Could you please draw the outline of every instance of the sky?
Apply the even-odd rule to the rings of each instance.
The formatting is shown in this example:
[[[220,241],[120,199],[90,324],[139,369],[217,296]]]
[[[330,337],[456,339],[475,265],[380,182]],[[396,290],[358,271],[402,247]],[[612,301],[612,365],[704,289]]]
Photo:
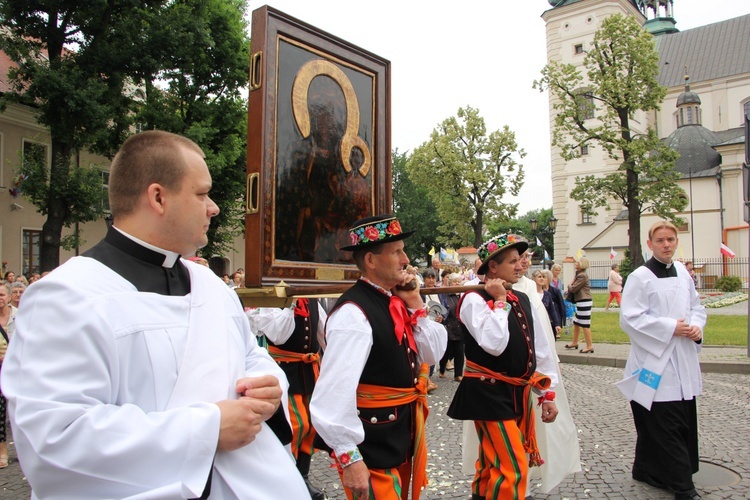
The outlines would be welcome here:
[[[533,209],[550,208],[552,204],[549,114],[548,95],[532,88],[546,62],[545,24],[540,15],[551,6],[547,0],[382,0],[369,2],[353,0],[270,0],[248,2],[251,10],[267,5],[391,61],[391,145],[400,152],[409,152],[428,140],[433,129],[444,120],[457,114],[459,108],[469,106],[478,109],[486,124],[488,133],[508,125],[515,133],[518,144],[528,154],[522,161],[526,173],[524,186],[514,202],[519,203],[519,216]],[[750,13],[750,0],[674,0],[674,18],[680,31]]]

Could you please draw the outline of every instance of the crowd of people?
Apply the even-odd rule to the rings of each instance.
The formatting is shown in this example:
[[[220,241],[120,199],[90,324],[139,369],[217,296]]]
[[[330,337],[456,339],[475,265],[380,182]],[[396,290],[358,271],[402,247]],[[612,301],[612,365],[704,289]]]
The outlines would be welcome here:
[[[559,265],[530,272],[529,243],[513,234],[496,235],[482,243],[473,266],[446,267],[437,259],[423,272],[411,266],[403,244],[410,235],[390,213],[358,219],[350,229],[349,251],[361,277],[334,302],[297,296],[288,308],[244,308],[233,289],[245,286],[243,269],[218,279],[202,257],[187,258],[207,243],[206,230],[219,209],[210,197],[211,179],[201,149],[188,138],[153,130],[129,137],[113,160],[110,175],[110,205],[114,220],[104,239],[81,256],[72,259],[28,288],[11,272],[0,285],[0,387],[7,399],[17,453],[35,498],[110,498],[325,499],[325,493],[309,481],[310,460],[316,449],[327,451],[349,499],[418,499],[428,480],[426,436],[433,371],[442,379],[452,370],[456,389],[447,415],[463,422],[463,468],[473,474],[472,499],[529,498],[534,484],[544,494],[581,468],[578,441],[554,345],[568,316],[564,297],[575,303],[574,336],[567,348],[577,348],[581,330],[587,345],[580,353],[593,353],[590,323],[592,304],[586,257],[575,260],[575,278],[564,284]],[[695,398],[702,391],[697,358],[706,318],[687,267],[672,260],[677,241],[677,228],[664,221],[651,228],[647,242],[655,257],[632,273],[624,290],[616,266],[612,266],[610,296],[621,308],[621,325],[634,342],[620,389],[630,402],[638,435],[633,478],[673,492],[677,500],[699,498],[690,476],[697,468],[697,416]],[[0,469],[8,465],[4,398],[0,397]]]

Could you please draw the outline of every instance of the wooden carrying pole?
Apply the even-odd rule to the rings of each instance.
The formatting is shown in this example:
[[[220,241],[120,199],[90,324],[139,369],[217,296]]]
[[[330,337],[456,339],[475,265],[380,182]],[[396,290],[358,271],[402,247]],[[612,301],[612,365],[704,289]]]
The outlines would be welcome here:
[[[286,287],[286,297],[299,297],[323,295],[336,294],[340,294],[349,289],[353,285],[350,283],[325,285],[309,286],[290,286]],[[472,290],[484,290],[485,285],[479,285],[458,286],[444,287],[434,287],[420,288],[419,292],[422,295],[439,294],[454,293],[461,293]]]

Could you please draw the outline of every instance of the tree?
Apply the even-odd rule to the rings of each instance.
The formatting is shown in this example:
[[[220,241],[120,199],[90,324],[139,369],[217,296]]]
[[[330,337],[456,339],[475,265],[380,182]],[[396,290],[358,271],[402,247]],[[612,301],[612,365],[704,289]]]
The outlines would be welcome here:
[[[407,168],[408,157],[406,153],[399,153],[397,149],[392,152],[392,192],[394,213],[405,230],[416,230],[415,234],[405,240],[405,251],[412,261],[419,257],[430,262],[429,249],[440,247],[436,229],[440,224],[435,205],[430,201],[427,188],[415,182],[410,178]]]
[[[213,218],[208,233],[208,243],[200,252],[205,258],[231,250],[233,238],[244,230],[243,201],[245,182],[247,131],[247,106],[242,96],[249,77],[250,41],[245,20],[246,4],[245,0],[178,0],[168,6],[162,16],[150,26],[149,38],[158,42],[160,53],[151,53],[156,60],[150,74],[145,75],[145,105],[139,110],[137,120],[145,128],[166,130],[189,137],[202,147],[213,181],[211,196],[220,208],[220,214]],[[157,80],[164,89],[156,87]]]
[[[0,0],[0,18],[4,27],[0,34],[0,47],[17,66],[9,71],[8,78],[14,89],[0,97],[2,106],[12,102],[27,104],[38,109],[38,121],[49,129],[51,140],[51,164],[48,171],[39,172],[38,180],[45,183],[30,198],[47,218],[42,228],[40,264],[42,270],[50,270],[58,265],[62,228],[77,221],[83,222],[96,219],[99,213],[88,206],[76,208],[76,193],[92,191],[92,176],[71,168],[71,159],[75,151],[87,148],[109,156],[121,144],[129,128],[134,102],[126,87],[133,84],[131,77],[141,71],[140,66],[149,62],[148,47],[144,47],[142,34],[164,0],[111,0],[107,2],[82,2],[74,0]],[[24,186],[24,192],[33,193],[31,184]]]
[[[633,123],[636,113],[657,110],[666,94],[666,88],[658,84],[658,56],[652,36],[643,29],[633,17],[616,14],[605,19],[584,59],[587,81],[574,65],[551,62],[542,71],[542,79],[533,83],[536,89],[548,89],[555,99],[553,105],[556,114],[552,137],[553,145],[559,147],[562,158],[568,161],[580,157],[582,146],[600,145],[610,158],[621,162],[618,169],[601,177],[590,175],[577,179],[570,196],[581,203],[582,209],[594,215],[598,206],[610,209],[611,200],[617,200],[628,210],[630,254],[636,267],[643,262],[640,237],[640,216],[647,210],[667,219],[678,220],[674,213],[685,208],[687,201],[685,192],[675,184],[680,175],[673,169],[677,154],[661,142],[652,127],[639,134]]]
[[[529,248],[534,252],[534,256],[540,259],[544,259],[544,251],[546,250],[551,260],[554,260],[554,235],[549,229],[549,221],[553,214],[552,208],[546,209],[534,209],[512,220],[502,223],[496,223],[488,225],[489,235],[495,235],[506,233],[518,234],[527,238],[530,246]],[[537,232],[531,230],[531,219],[537,219]],[[542,247],[536,245],[536,237],[541,241]]]
[[[517,212],[517,205],[502,201],[507,194],[517,195],[523,183],[524,176],[523,167],[517,161],[525,156],[524,150],[518,148],[514,133],[506,126],[487,135],[485,123],[478,110],[468,106],[458,110],[457,117],[446,118],[431,134],[430,139],[415,150],[407,162],[407,168],[413,181],[428,189],[428,196],[435,205],[441,224],[437,229],[447,242],[459,246],[469,244],[479,248],[483,240],[483,231],[487,225],[497,220],[510,220]]]

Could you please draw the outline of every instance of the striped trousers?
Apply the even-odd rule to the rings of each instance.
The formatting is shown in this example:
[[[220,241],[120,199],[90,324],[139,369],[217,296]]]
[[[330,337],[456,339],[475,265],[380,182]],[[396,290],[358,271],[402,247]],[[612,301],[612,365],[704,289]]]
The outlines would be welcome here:
[[[313,441],[316,433],[311,423],[311,418],[309,408],[310,395],[301,394],[290,394],[288,398],[289,412],[292,430],[292,436],[291,448],[293,456],[296,458],[300,452],[309,455],[313,455]]]
[[[528,458],[523,446],[523,436],[518,426],[517,419],[501,421],[474,421],[479,441],[479,451],[474,479],[472,485],[472,492],[473,498],[481,498],[489,500],[523,500],[526,494],[528,471]]]
[[[407,500],[410,488],[410,484],[412,469],[412,460],[410,459],[399,467],[386,469],[368,469],[370,476],[370,481],[369,496],[370,500]],[[357,500],[351,490],[345,487],[344,489],[348,500]],[[343,472],[339,467],[339,475],[343,485]]]

